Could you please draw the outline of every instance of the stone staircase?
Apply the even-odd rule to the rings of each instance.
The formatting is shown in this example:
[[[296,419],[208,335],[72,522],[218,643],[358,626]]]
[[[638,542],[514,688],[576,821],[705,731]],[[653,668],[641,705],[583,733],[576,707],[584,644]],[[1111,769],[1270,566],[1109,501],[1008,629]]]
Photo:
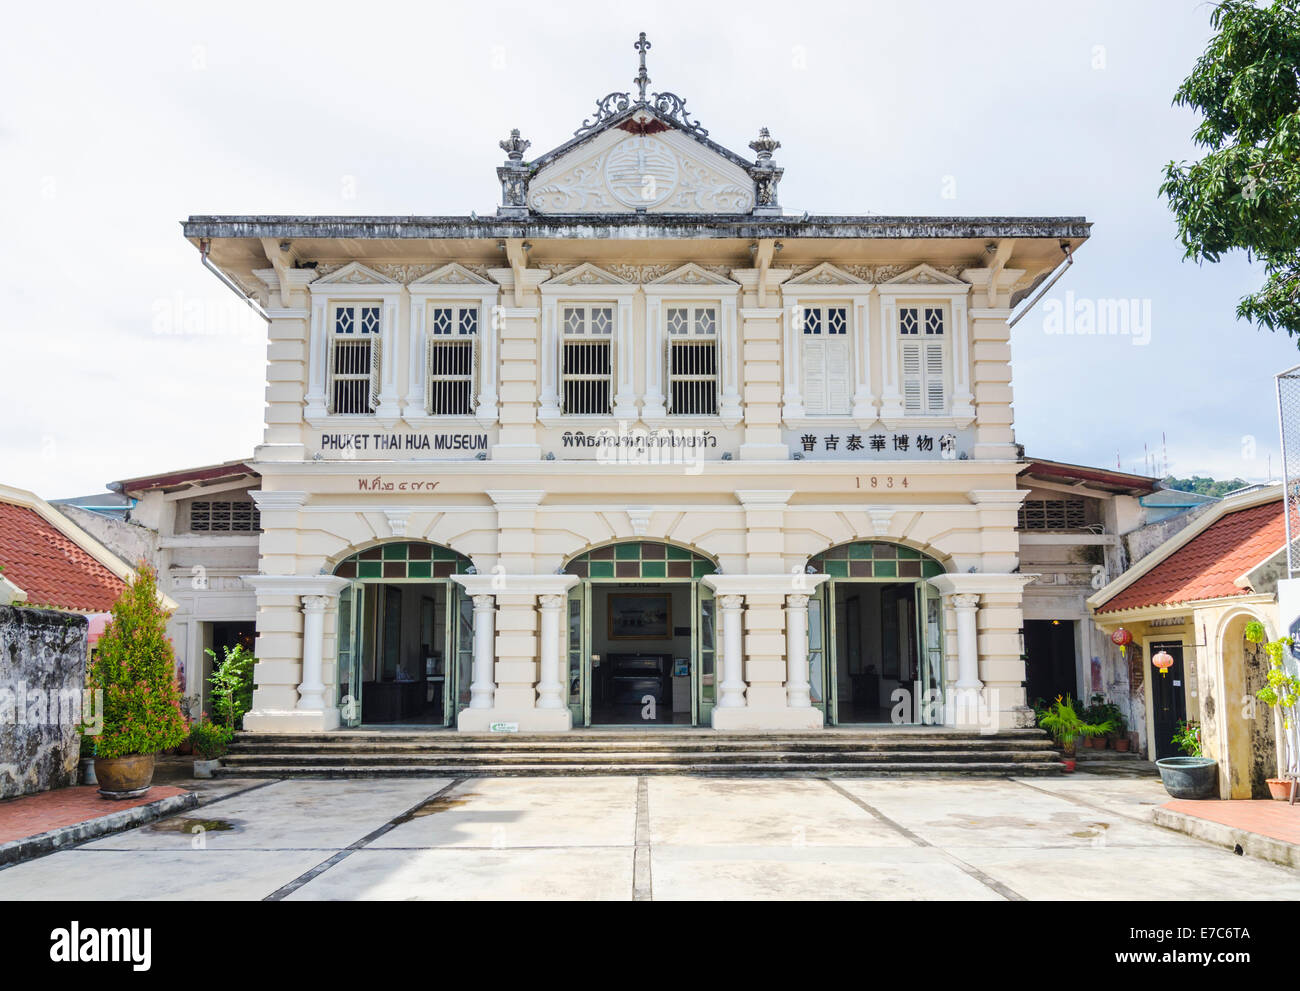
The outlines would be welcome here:
[[[238,778],[332,777],[711,774],[726,775],[884,776],[926,774],[988,776],[1058,775],[1065,769],[1049,738],[1041,730],[1031,729],[984,735],[938,728],[883,727],[788,733],[745,734],[671,728],[587,730],[558,734],[465,734],[449,731],[391,730],[348,730],[314,734],[240,734],[232,745],[217,775]]]

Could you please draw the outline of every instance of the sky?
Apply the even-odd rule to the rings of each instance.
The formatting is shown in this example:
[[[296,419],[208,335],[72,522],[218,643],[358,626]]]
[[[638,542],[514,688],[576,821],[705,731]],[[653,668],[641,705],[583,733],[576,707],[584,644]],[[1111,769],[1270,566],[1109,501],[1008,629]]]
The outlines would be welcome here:
[[[1072,5],[1002,0],[820,3],[714,2],[397,4],[23,4],[8,12],[0,48],[0,341],[1,481],[56,499],[101,491],[107,481],[249,456],[262,435],[266,327],[205,269],[178,226],[190,214],[491,214],[499,199],[497,142],[518,126],[537,155],[567,139],[605,93],[632,87],[637,32],[648,33],[651,89],[677,92],[716,141],[743,154],[761,125],[781,141],[782,205],[816,214],[1084,216],[1096,225],[1071,269],[1012,333],[1017,438],[1032,456],[1128,470],[1262,480],[1280,469],[1273,375],[1300,362],[1295,341],[1236,321],[1235,302],[1263,278],[1240,254],[1208,266],[1184,261],[1172,216],[1157,193],[1166,161],[1194,158],[1195,115],[1170,102],[1210,36],[1205,0],[1105,0]],[[1133,318],[1127,333],[1079,335],[1069,316],[1118,306]]]

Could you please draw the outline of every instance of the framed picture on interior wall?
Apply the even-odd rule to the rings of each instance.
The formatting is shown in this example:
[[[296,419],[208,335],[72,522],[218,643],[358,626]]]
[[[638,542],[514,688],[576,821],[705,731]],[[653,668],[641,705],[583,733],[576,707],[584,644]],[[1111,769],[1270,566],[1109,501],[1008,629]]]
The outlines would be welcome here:
[[[897,603],[898,599],[882,589],[880,604],[882,665],[882,678],[896,680],[902,680],[899,649],[899,629]]]
[[[608,638],[614,640],[634,640],[667,639],[672,636],[671,609],[671,595],[666,593],[613,593],[608,596]]]

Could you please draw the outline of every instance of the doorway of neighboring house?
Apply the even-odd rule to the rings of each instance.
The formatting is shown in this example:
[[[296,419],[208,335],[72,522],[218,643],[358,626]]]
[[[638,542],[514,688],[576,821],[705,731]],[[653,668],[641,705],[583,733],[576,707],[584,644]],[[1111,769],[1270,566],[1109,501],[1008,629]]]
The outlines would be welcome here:
[[[1155,674],[1148,679],[1151,687],[1155,759],[1180,756],[1182,751],[1172,742],[1178,723],[1186,720],[1183,645],[1181,641],[1154,641],[1148,645],[1149,658],[1162,651],[1173,657],[1173,663],[1164,674]]]
[[[253,653],[256,633],[254,621],[217,621],[205,623],[203,641],[205,649],[201,658],[201,680],[200,687],[201,711],[210,713],[210,678],[213,672],[214,662],[213,656],[207,653],[207,649],[213,650],[217,664],[225,658],[227,650],[232,650],[241,644],[249,653]]]
[[[473,623],[472,600],[450,576],[467,573],[470,560],[447,548],[425,542],[403,541],[378,545],[353,555],[336,566],[335,575],[352,580],[340,593],[337,631],[338,699],[341,720],[345,726],[380,725],[455,726],[457,713],[469,705],[472,676]]]
[[[699,580],[717,571],[713,562],[685,548],[656,541],[632,541],[605,545],[579,555],[566,565],[565,572],[581,579],[569,592],[566,622],[566,645],[568,700],[574,726],[631,725],[647,727],[709,725],[717,689],[715,620],[713,592]]]
[[[1073,698],[1080,699],[1077,680],[1076,621],[1050,620],[1025,620],[1023,626],[1024,634],[1026,698],[1032,704],[1039,700],[1049,704],[1058,696],[1068,695]]]

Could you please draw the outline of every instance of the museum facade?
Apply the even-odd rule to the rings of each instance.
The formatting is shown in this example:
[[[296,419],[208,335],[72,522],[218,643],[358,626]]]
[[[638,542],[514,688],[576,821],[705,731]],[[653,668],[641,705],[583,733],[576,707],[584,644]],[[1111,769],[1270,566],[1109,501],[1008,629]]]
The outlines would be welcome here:
[[[1013,430],[1009,324],[1089,235],[1083,218],[960,218],[803,215],[780,206],[779,143],[762,127],[746,158],[720,146],[674,93],[649,93],[643,35],[633,91],[605,96],[569,141],[532,160],[519,130],[504,141],[496,214],[461,217],[193,216],[182,226],[208,266],[269,320],[265,436],[250,465],[261,477],[259,571],[244,580],[256,590],[258,666],[249,731],[315,731],[373,723],[537,733],[606,724],[782,731],[875,722],[1009,728],[1028,724],[1021,639],[1022,589],[1033,577],[1019,573],[1017,451]]]

